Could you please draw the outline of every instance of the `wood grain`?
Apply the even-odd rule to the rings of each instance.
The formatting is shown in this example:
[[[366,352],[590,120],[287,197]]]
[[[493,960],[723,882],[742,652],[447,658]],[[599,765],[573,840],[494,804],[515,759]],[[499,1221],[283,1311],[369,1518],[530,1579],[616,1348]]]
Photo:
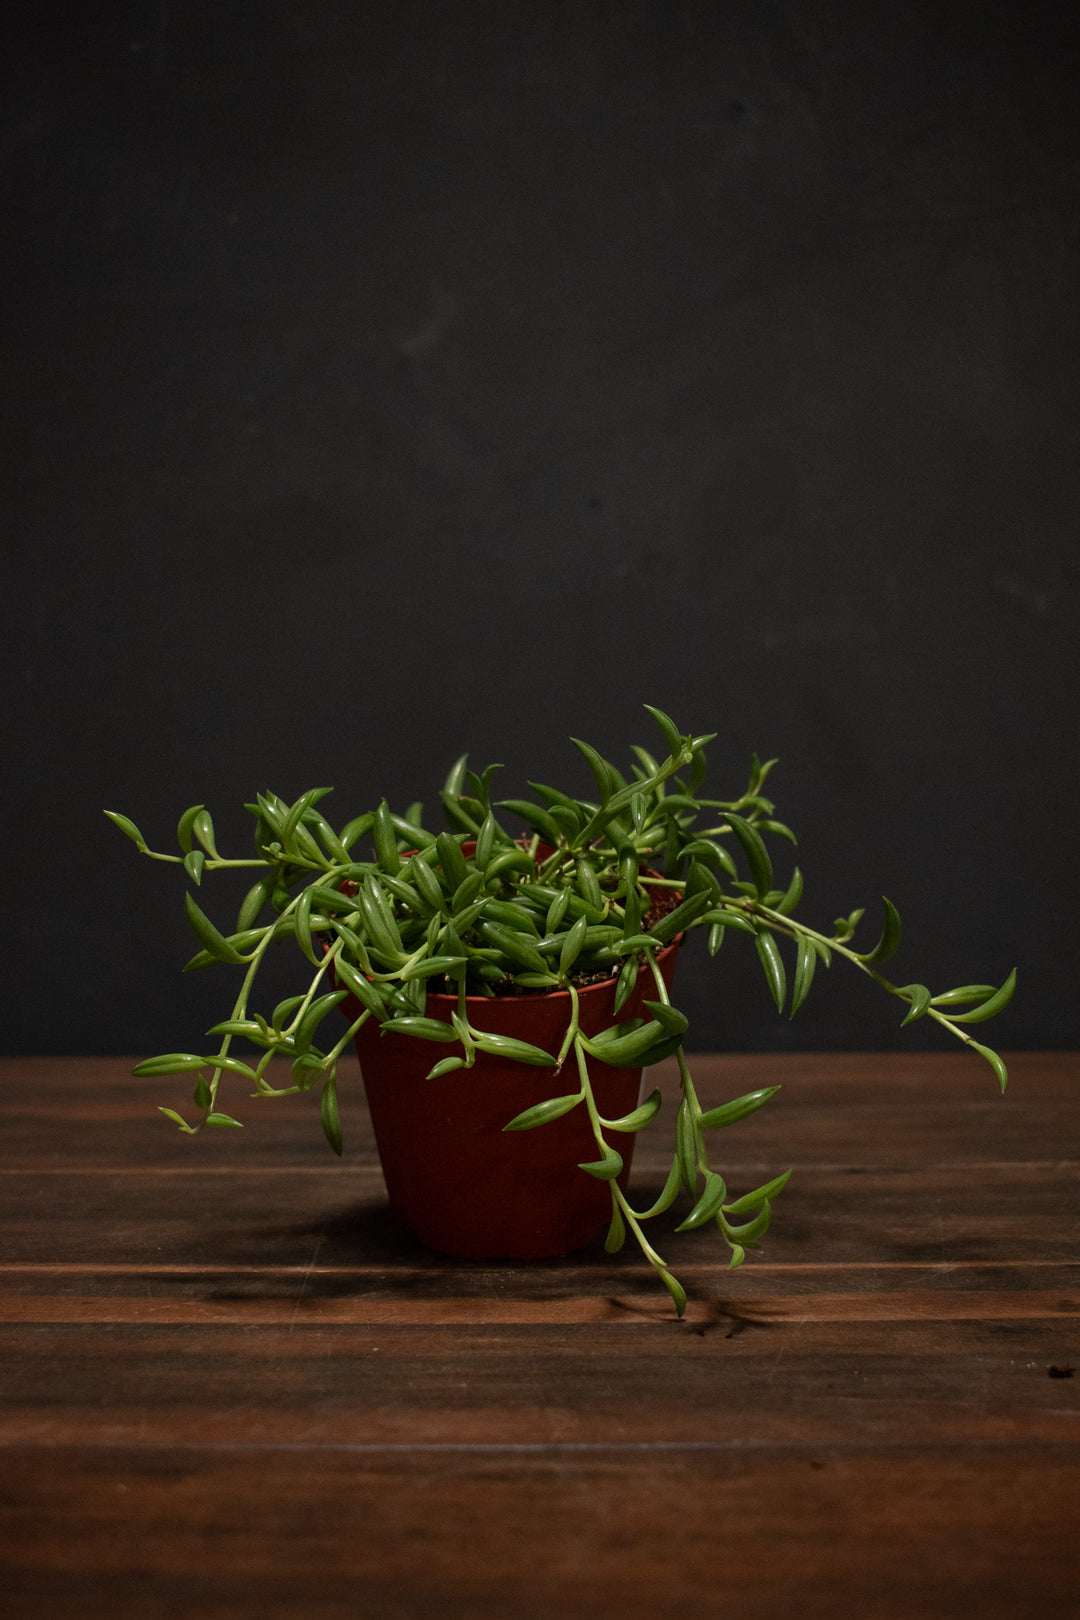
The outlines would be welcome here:
[[[355,1076],[345,1085],[348,1158],[327,1155],[306,1098],[259,1110],[246,1130],[185,1141],[154,1116],[164,1083],[133,1080],[123,1060],[3,1060],[0,1072],[0,1610],[6,1616],[359,1616],[390,1620],[766,1614],[780,1604],[809,1617],[1067,1616],[1080,1612],[1080,1258],[1077,1240],[1080,1058],[1057,1053],[1016,1057],[1006,1100],[979,1065],[948,1055],[695,1059],[706,1106],[762,1084],[784,1085],[777,1102],[730,1134],[729,1181],[737,1188],[794,1165],[763,1252],[732,1274],[707,1234],[657,1237],[689,1288],[684,1322],[630,1253],[609,1259],[599,1247],[537,1266],[447,1262],[421,1249],[387,1214]],[[662,1152],[643,1143],[634,1178],[643,1200],[662,1175]]]

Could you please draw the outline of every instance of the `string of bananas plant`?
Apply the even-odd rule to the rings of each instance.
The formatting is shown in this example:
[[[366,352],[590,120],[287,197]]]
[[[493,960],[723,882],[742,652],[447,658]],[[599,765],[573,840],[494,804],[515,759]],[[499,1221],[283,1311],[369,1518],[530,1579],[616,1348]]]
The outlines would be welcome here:
[[[647,1236],[644,1227],[683,1195],[691,1205],[677,1231],[716,1224],[737,1267],[760,1244],[789,1171],[734,1199],[709,1157],[709,1137],[760,1109],[779,1088],[764,1088],[703,1111],[684,1047],[689,1020],[671,1001],[656,956],[676,938],[702,929],[713,957],[729,931],[752,940],[774,1003],[794,1015],[809,993],[816,970],[840,955],[904,1006],[903,1025],[929,1017],[990,1063],[1003,1090],[1008,1076],[1001,1057],[967,1031],[1003,1010],[1014,992],[1015,971],[999,986],[972,983],[936,993],[922,983],[895,984],[879,971],[900,945],[901,918],[887,898],[880,937],[868,951],[852,944],[863,909],[838,919],[827,933],[795,916],[804,887],[798,866],[784,888],[776,886],[767,840],[796,841],[763,790],[775,760],[753,758],[746,789],[732,800],[705,796],[706,748],[716,735],[682,735],[666,713],[646,705],[662,733],[666,754],[635,747],[630,779],[587,743],[574,739],[595,780],[596,796],[587,800],[534,781],[534,799],[491,800],[495,765],[478,774],[459,758],[440,793],[446,830],[429,831],[419,802],[396,815],[385,801],[335,830],[319,808],[329,788],[311,788],[290,805],[268,791],[246,806],[254,821],[255,856],[233,860],[219,855],[210,813],[194,804],[178,820],[179,855],[152,851],[131,819],[104,812],[150,859],[181,864],[196,889],[208,872],[251,866],[258,872],[229,933],[222,933],[187,891],[186,915],[200,947],[185,972],[225,963],[242,970],[242,984],[228,1017],[207,1032],[221,1039],[212,1055],[170,1052],[139,1063],[135,1075],[195,1074],[196,1125],[168,1106],[160,1110],[186,1133],[241,1123],[218,1105],[224,1076],[237,1077],[264,1098],[320,1088],[322,1125],[332,1149],[341,1152],[336,1063],[365,1022],[455,1049],[432,1065],[433,1079],[473,1065],[482,1051],[573,1075],[569,1088],[507,1121],[506,1131],[532,1131],[579,1107],[588,1112],[598,1156],[579,1167],[611,1187],[611,1219],[605,1248],[617,1252],[629,1230],[683,1313],[685,1291]],[[660,1090],[622,1119],[603,1119],[590,1082],[587,1057],[618,1067],[643,1068],[674,1056],[681,1087],[670,1172],[659,1198],[646,1210],[635,1209],[617,1179],[624,1163],[603,1132],[637,1132],[653,1122],[661,1105]],[[487,1033],[469,1020],[469,997],[568,990],[572,1013],[558,1052]],[[265,1015],[251,1006],[258,972],[271,947],[292,940],[311,969],[309,983]],[[602,979],[617,980],[614,1023],[591,1038],[578,1027],[578,989]],[[618,1020],[643,967],[655,983],[646,1018]],[[325,1020],[350,995],[362,1010],[339,1037],[317,1046]],[[458,997],[451,1021],[428,1017],[425,1002],[431,988]],[[292,1084],[277,1088],[268,1077],[272,1058],[289,1059]],[[239,1057],[232,1045],[242,1039],[262,1054]],[[526,825],[527,834],[503,825],[507,814]],[[370,837],[372,859],[353,852]]]

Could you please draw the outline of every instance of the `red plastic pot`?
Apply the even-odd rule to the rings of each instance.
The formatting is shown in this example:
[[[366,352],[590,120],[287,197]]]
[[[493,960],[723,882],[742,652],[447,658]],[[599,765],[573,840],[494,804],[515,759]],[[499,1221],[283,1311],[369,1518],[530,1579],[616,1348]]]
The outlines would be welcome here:
[[[357,1034],[356,1045],[391,1208],[423,1243],[445,1254],[470,1259],[541,1259],[565,1254],[586,1245],[610,1217],[610,1188],[577,1167],[598,1157],[585,1106],[531,1131],[506,1133],[503,1127],[523,1110],[543,1100],[578,1090],[577,1067],[572,1058],[561,1073],[478,1053],[475,1066],[429,1081],[430,1068],[453,1047],[387,1032],[370,1019]],[[475,1028],[524,1040],[552,1053],[559,1049],[571,1016],[570,994],[561,990],[550,994],[498,998],[468,997],[468,1017]],[[601,1116],[617,1119],[638,1105],[642,1070],[616,1069],[590,1058],[588,1068]],[[588,1036],[614,1023],[615,979],[580,990],[580,1027]],[[646,966],[619,1019],[643,1016],[642,1002],[655,987]],[[635,1137],[631,1133],[606,1133],[624,1161],[621,1185],[629,1175]],[[431,994],[427,1001],[427,1015],[448,1022],[457,998]],[[666,984],[671,984],[678,951],[677,941],[657,957]],[[360,1006],[349,997],[341,1008],[351,1019],[359,1016]]]

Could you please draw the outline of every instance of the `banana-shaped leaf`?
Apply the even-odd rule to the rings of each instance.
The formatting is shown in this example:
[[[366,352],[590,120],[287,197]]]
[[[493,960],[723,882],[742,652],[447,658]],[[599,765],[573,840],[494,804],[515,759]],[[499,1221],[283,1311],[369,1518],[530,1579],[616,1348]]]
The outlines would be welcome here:
[[[757,1090],[734,1099],[703,1114],[700,1120],[702,1126],[709,1129],[725,1128],[735,1124],[747,1117],[770,1100],[781,1089],[778,1085]]]
[[[343,1150],[343,1141],[338,1109],[336,1081],[336,1073],[332,1070],[327,1076],[322,1089],[320,1104],[320,1117],[325,1136],[333,1151],[340,1156]]]
[[[473,1041],[478,1050],[511,1060],[537,1066],[556,1067],[556,1059],[550,1054],[532,1044],[509,1037],[485,1032],[479,1033],[474,1032]]]
[[[762,900],[772,887],[772,863],[761,836],[746,819],[732,812],[725,812],[724,816],[742,847],[756,888],[758,898]]]
[[[207,916],[203,913],[189,893],[185,893],[184,899],[186,916],[190,926],[203,947],[212,956],[218,960],[231,963],[239,963],[243,960],[239,953],[221,934]]]
[[[1006,1065],[1000,1056],[991,1048],[969,1039],[968,1044],[984,1058],[995,1071],[1002,1093],[1006,1089],[1008,1077]]]
[[[640,1106],[629,1114],[615,1120],[602,1120],[603,1128],[628,1133],[636,1132],[649,1125],[661,1106],[662,1096],[659,1089],[655,1089]]]
[[[729,1204],[724,1205],[725,1215],[745,1213],[756,1208],[767,1200],[773,1200],[786,1185],[792,1173],[790,1170]]]
[[[604,1156],[599,1160],[579,1164],[577,1167],[596,1179],[612,1181],[622,1172],[623,1162],[621,1155],[605,1144]]]
[[[901,993],[907,997],[910,1003],[909,1009],[902,1021],[901,1027],[917,1020],[925,1015],[931,1004],[931,993],[928,987],[921,984],[915,983],[901,988]]]
[[[502,1128],[504,1132],[530,1130],[561,1117],[569,1112],[583,1100],[583,1093],[579,1092],[545,1100],[527,1109],[516,1116]]]
[[[899,914],[893,904],[887,897],[883,897],[885,909],[885,919],[881,936],[871,952],[859,955],[859,960],[868,964],[882,962],[894,955],[900,944],[901,936],[901,924]]]
[[[817,952],[812,940],[802,936],[796,941],[796,962],[791,1001],[790,1015],[792,1018],[805,999],[810,989],[817,960]]]
[[[705,1187],[701,1196],[689,1214],[675,1230],[680,1231],[694,1230],[712,1219],[716,1215],[726,1196],[726,1184],[721,1176],[709,1170],[705,1175]]]
[[[1016,970],[1014,969],[1000,988],[989,999],[979,1006],[967,1012],[950,1014],[950,1021],[957,1023],[981,1022],[993,1017],[1007,1006],[1011,1000],[1015,989],[1016,979]]]
[[[778,1011],[782,1012],[786,995],[786,974],[777,944],[771,933],[764,929],[756,935],[755,944],[765,975],[768,986]]]

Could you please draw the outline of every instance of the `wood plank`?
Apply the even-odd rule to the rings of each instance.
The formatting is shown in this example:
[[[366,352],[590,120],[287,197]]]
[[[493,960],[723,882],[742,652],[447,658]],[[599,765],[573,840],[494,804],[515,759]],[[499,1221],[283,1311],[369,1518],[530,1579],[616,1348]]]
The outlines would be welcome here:
[[[490,1263],[449,1263],[421,1247],[388,1213],[380,1174],[373,1166],[360,1176],[332,1164],[319,1174],[251,1165],[244,1174],[163,1175],[137,1167],[106,1171],[72,1169],[62,1177],[44,1177],[35,1169],[15,1170],[0,1179],[0,1264],[51,1261],[75,1266],[99,1260],[132,1264],[226,1264],[234,1267],[327,1264],[439,1269],[465,1291],[513,1276],[551,1277],[573,1269],[576,1259],[519,1267]],[[915,1169],[817,1168],[796,1162],[791,1183],[776,1203],[773,1225],[760,1250],[729,1283],[739,1291],[760,1260],[923,1263],[1074,1258],[1077,1169],[1072,1163],[960,1166],[931,1164]],[[727,1252],[712,1230],[674,1235],[679,1213],[653,1222],[652,1241],[678,1270],[697,1264],[726,1266]],[[642,1263],[629,1243],[618,1257],[604,1256],[599,1239],[581,1253],[602,1280],[636,1274]],[[778,1168],[776,1162],[743,1167],[735,1191],[759,1184]],[[640,1208],[659,1190],[659,1179],[644,1172],[631,1185]]]
[[[449,1262],[420,1248],[389,1216],[354,1075],[352,1158],[340,1166],[324,1150],[308,1098],[265,1109],[247,1130],[185,1141],[154,1118],[163,1083],[133,1080],[121,1060],[6,1060],[0,1090],[0,1582],[5,1616],[338,1616],[536,1620],[768,1612],[781,1603],[814,1620],[958,1620],[1071,1614],[1080,1585],[1080,1264],[1075,1243],[1080,1057],[1053,1053],[1019,1057],[1004,1103],[982,1066],[955,1054],[694,1060],[705,1103],[782,1080],[783,1100],[722,1139],[737,1190],[795,1162],[764,1251],[732,1275],[709,1234],[658,1234],[692,1293],[683,1323],[632,1250],[610,1259],[598,1247],[542,1266]],[[661,1152],[647,1146],[635,1171],[643,1199],[660,1174]]]
[[[430,1325],[418,1323],[256,1325],[22,1324],[0,1329],[0,1442],[128,1444],[153,1442],[435,1444],[647,1441],[651,1444],[826,1442],[1063,1441],[1080,1439],[1080,1376],[1057,1378],[1078,1338],[1076,1321],[1042,1317],[841,1319],[825,1313],[812,1319],[730,1318],[705,1323],[560,1323]]]
[[[200,1615],[205,1620],[277,1620],[282,1617],[472,1620],[597,1620],[675,1620],[686,1615],[798,1613],[805,1620],[1038,1620],[1075,1613],[1080,1462],[1074,1450],[1055,1447],[748,1445],[687,1448],[541,1446],[392,1451],[344,1446],[118,1447],[110,1453],[67,1447],[6,1449],[0,1512],[7,1614],[17,1620],[48,1613],[91,1617]]]

